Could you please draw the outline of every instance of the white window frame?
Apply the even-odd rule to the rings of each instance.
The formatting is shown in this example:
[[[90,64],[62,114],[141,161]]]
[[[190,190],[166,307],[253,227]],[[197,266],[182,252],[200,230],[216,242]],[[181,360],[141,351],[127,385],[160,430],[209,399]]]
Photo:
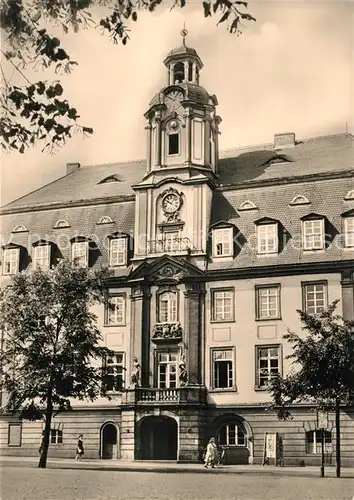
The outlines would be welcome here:
[[[121,326],[126,324],[126,294],[120,294],[118,295],[113,295],[108,298],[109,303],[106,308],[106,325],[117,325]]]
[[[218,443],[220,446],[233,447],[243,447],[247,446],[247,438],[246,433],[243,428],[235,423],[226,423],[220,427],[218,434]],[[225,431],[226,443],[221,443],[220,440],[220,433],[223,428],[225,428]],[[232,428],[233,432],[233,433],[235,437],[234,441],[236,442],[234,443],[230,443],[230,431]],[[243,436],[243,443],[239,443],[239,430],[240,430]]]
[[[179,383],[178,371],[179,357],[177,352],[157,352],[157,383],[159,388],[164,389],[173,388],[177,388]],[[161,379],[163,374],[164,381]]]
[[[4,249],[3,258],[3,275],[12,275],[16,274],[19,270],[20,256],[20,248],[16,247],[12,247],[14,248],[8,248]]]
[[[281,302],[280,298],[281,288],[279,284],[263,286],[264,285],[256,286],[256,319],[260,320],[273,319],[277,319],[281,317]],[[275,308],[274,305],[274,298],[275,300]]]
[[[76,241],[72,243],[72,262],[76,264],[77,266],[82,267],[86,267],[88,266],[89,254],[89,242],[87,241]],[[82,249],[78,253],[77,249]]]
[[[113,378],[112,388],[106,389],[110,392],[120,392],[124,388],[125,380],[125,353],[116,351],[112,356],[108,356],[105,361],[105,367],[107,371],[107,376]],[[117,385],[116,380],[121,380],[120,387],[116,389]]]
[[[266,389],[269,383],[275,374],[282,374],[282,352],[281,347],[278,343],[273,345],[256,345],[256,387],[262,389]],[[261,368],[261,360],[267,360],[267,368]],[[267,350],[267,356],[260,356],[261,350]],[[273,361],[277,359],[277,371],[274,370],[275,367]],[[277,354],[275,355],[270,352],[273,350],[277,350]]]
[[[211,315],[212,313],[211,322],[229,322],[234,321],[234,289],[211,289]]]
[[[233,230],[232,226],[227,228],[222,228],[214,229],[212,234],[213,252],[213,258],[223,257],[228,257],[233,256]]]
[[[314,430],[306,432],[306,454],[313,455],[320,455],[322,452],[322,441],[321,430]],[[331,431],[325,430],[325,454],[332,454],[333,449],[332,448],[332,435]]]
[[[349,216],[344,218],[344,239],[345,247],[348,248],[353,248],[354,246],[354,216]]]
[[[63,444],[63,430],[59,428],[51,428],[50,431],[50,444],[54,444],[58,445],[59,444]]]
[[[177,292],[171,291],[164,291],[158,294],[158,323],[176,323],[178,320],[178,297]]]
[[[38,245],[34,247],[33,256],[33,267],[34,269],[39,268],[43,270],[47,270],[50,269],[51,251],[51,245],[49,244],[41,244],[43,245]]]
[[[308,314],[320,314],[327,306],[327,293],[328,295],[327,287],[327,283],[319,281],[320,282],[311,282],[302,284],[303,290],[303,307],[304,311]],[[309,305],[309,293],[313,294],[313,299],[311,297],[311,302],[313,301],[313,305]],[[314,287],[314,290],[309,291],[309,287]],[[312,311],[309,310],[310,306],[314,310]],[[317,286],[318,287],[322,287],[321,291]],[[320,304],[317,304],[319,300]],[[323,302],[323,305],[320,303]]]
[[[268,224],[257,224],[257,252],[259,255],[276,254],[278,253],[279,242],[278,241],[278,222],[273,222]]]
[[[322,250],[325,248],[325,222],[324,218],[318,218],[314,219],[307,219],[302,221],[303,237],[303,249],[307,251]],[[316,224],[317,228],[314,228]]]
[[[127,264],[127,237],[120,237],[116,238],[110,238],[110,266],[122,266]]]
[[[230,390],[235,389],[235,355],[234,348],[230,347],[226,347],[224,348],[211,348],[211,386],[213,390]],[[227,386],[220,386],[220,366],[225,363],[227,363]]]

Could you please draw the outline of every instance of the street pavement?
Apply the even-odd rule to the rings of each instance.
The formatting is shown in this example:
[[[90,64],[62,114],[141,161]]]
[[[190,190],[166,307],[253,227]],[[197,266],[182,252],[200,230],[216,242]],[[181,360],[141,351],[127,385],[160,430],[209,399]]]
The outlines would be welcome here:
[[[84,464],[66,464],[66,469],[57,464],[55,468],[50,461],[47,469],[39,469],[31,462],[21,464],[9,461],[2,463],[1,478],[1,500],[149,500],[269,500],[352,500],[354,493],[354,480],[350,478],[325,478],[306,476],[302,477],[289,475],[276,474],[243,473],[235,471],[224,474],[221,468],[216,470],[207,470],[202,474],[190,469],[188,474],[178,472],[170,473],[160,468],[160,473],[143,471],[138,468],[130,471],[113,470],[108,468],[100,470],[84,468]]]

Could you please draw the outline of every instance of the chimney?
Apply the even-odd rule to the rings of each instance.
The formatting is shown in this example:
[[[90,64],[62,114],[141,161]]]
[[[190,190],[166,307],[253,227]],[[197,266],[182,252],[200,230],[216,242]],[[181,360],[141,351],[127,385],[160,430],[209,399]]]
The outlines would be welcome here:
[[[76,171],[80,168],[80,163],[67,163],[66,166],[66,175],[70,174]]]
[[[281,133],[279,134],[275,134],[274,137],[274,148],[277,149],[287,148],[294,147],[295,145],[295,133]]]

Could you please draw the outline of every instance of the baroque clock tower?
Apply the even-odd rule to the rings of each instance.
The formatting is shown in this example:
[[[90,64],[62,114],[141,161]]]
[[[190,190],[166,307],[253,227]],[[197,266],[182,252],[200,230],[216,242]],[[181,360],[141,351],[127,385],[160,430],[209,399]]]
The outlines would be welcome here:
[[[207,236],[210,218],[212,194],[217,177],[218,153],[218,141],[220,118],[216,113],[217,99],[215,95],[210,95],[200,84],[200,73],[203,63],[195,50],[186,46],[185,39],[188,31],[182,30],[183,43],[181,47],[170,52],[164,61],[167,71],[167,85],[154,96],[145,115],[147,140],[146,173],[142,181],[134,187],[136,194],[135,259],[137,261],[165,254],[185,256],[192,255],[197,265],[204,267],[207,248]]]

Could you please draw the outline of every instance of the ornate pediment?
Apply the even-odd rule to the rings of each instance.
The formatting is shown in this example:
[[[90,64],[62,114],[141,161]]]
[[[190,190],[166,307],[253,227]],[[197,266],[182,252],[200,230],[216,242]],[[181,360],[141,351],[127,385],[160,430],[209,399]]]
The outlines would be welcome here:
[[[149,281],[158,282],[169,282],[176,283],[182,280],[186,277],[195,276],[200,276],[204,274],[202,270],[189,262],[186,259],[173,257],[165,255],[151,262],[145,261],[133,271],[130,276],[130,280],[135,280],[144,278]]]

